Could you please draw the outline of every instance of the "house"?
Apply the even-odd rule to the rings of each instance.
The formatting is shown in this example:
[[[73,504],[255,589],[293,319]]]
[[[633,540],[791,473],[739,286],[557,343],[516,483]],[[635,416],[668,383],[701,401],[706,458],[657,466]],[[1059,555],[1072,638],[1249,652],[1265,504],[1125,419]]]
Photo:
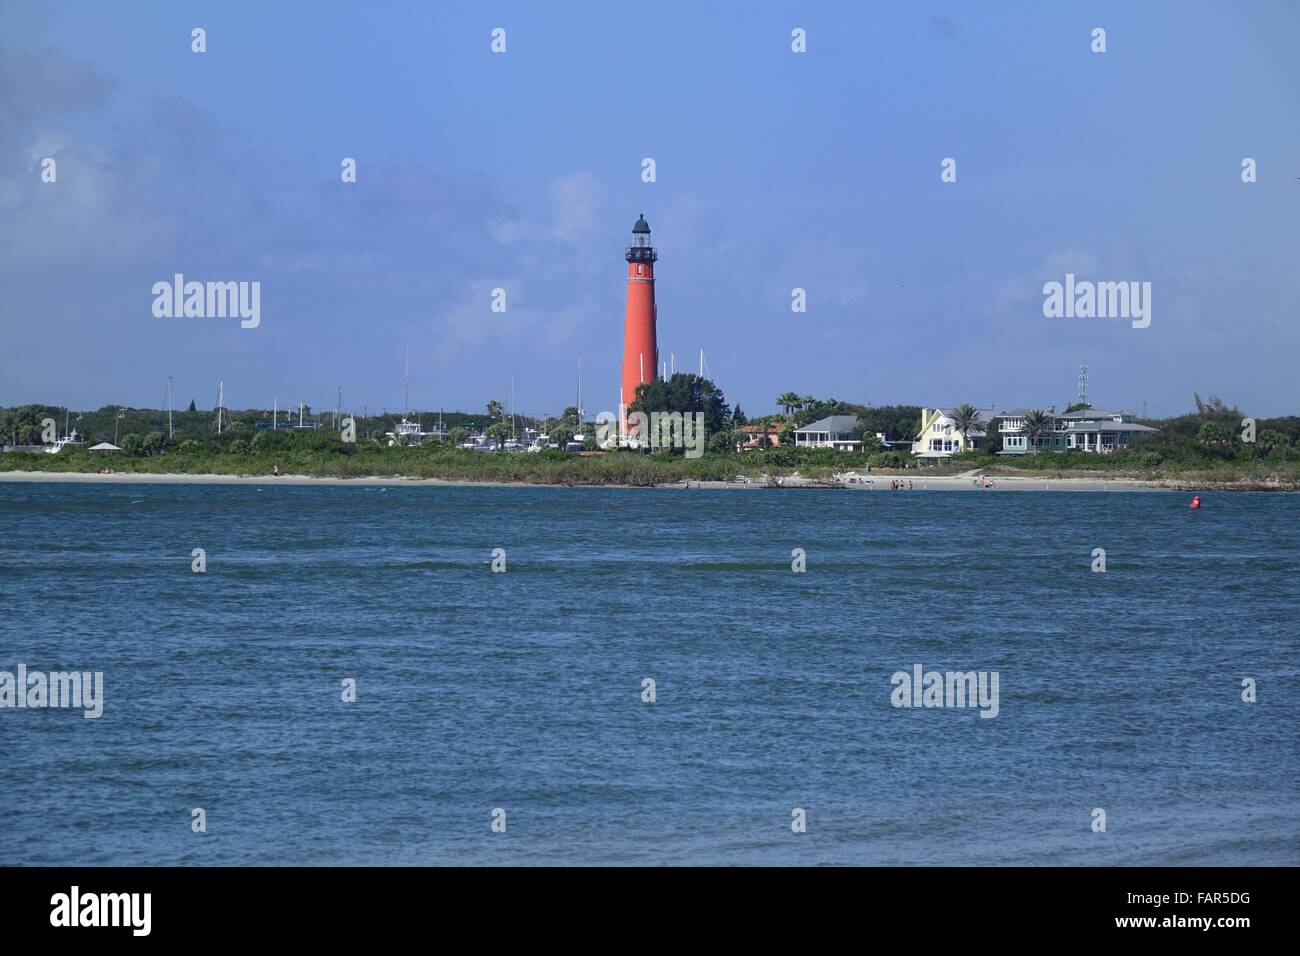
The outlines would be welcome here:
[[[1160,429],[1135,422],[1133,414],[1128,412],[1111,412],[1086,409],[1058,416],[1057,425],[1066,437],[1067,448],[1098,453],[1107,453],[1126,448],[1134,434],[1155,433]]]
[[[1032,409],[1016,409],[998,413],[998,435],[990,447],[995,454],[1010,455],[1019,455],[1028,453],[1033,450],[1040,451],[1063,451],[1067,448],[1065,435],[1055,430],[1055,408],[1053,406],[1041,411],[1047,418],[1052,431],[1032,437],[1024,432],[1027,417]],[[1001,442],[1001,448],[997,447],[998,438]]]
[[[983,428],[999,414],[993,409],[977,409],[979,423],[964,436],[956,428],[953,409],[933,408],[922,408],[921,426],[912,447],[913,454],[922,459],[932,460],[947,458],[959,453],[980,448],[986,434]]]
[[[1023,433],[1027,409],[1001,413],[999,432],[1002,437],[1002,448],[1000,454],[1017,455],[1035,451],[1062,451],[1077,450],[1098,453],[1107,453],[1126,448],[1134,434],[1157,433],[1159,429],[1135,422],[1131,412],[1104,411],[1089,408],[1065,413],[1046,412],[1052,430],[1033,439]]]
[[[751,424],[742,426],[739,430],[748,436],[746,440],[741,447],[747,449],[769,446],[778,448],[780,444],[780,432],[785,426],[780,423],[764,424]]]
[[[861,450],[861,441],[852,434],[859,423],[856,415],[831,415],[795,430],[795,443],[797,447],[807,447],[814,448],[829,447],[841,450]]]

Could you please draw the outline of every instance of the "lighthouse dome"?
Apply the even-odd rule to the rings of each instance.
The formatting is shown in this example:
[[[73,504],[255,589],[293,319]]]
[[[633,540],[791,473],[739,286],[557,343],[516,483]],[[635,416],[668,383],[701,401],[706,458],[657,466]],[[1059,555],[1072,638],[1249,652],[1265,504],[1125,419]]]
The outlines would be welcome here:
[[[632,229],[632,234],[648,234],[651,230],[642,212]]]

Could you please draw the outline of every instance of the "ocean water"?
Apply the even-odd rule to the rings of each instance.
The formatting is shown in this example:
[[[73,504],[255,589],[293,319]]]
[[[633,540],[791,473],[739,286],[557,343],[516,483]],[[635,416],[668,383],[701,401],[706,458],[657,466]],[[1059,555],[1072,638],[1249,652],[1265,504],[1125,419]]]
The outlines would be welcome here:
[[[0,843],[6,864],[1297,864],[1300,850],[1300,495],[1210,494],[1197,514],[1182,493],[995,493],[539,488],[211,486],[0,483],[0,669],[103,671],[105,711],[96,721],[76,710],[0,709]],[[926,669],[999,672],[999,710],[893,707],[891,674]],[[206,573],[191,572],[192,548],[206,549]],[[1241,701],[1243,677],[1257,681],[1257,703]],[[493,548],[506,549],[506,573],[490,571]],[[1091,572],[1093,548],[1106,549],[1107,572]],[[191,832],[192,809],[205,809],[207,832]],[[806,811],[807,832],[791,831],[793,808]],[[791,572],[793,548],[806,551],[807,571]],[[1106,810],[1106,833],[1092,832],[1093,808]],[[656,702],[642,702],[643,679],[655,680]],[[506,832],[492,832],[493,809],[505,810]],[[356,680],[356,702],[340,699],[347,678]]]

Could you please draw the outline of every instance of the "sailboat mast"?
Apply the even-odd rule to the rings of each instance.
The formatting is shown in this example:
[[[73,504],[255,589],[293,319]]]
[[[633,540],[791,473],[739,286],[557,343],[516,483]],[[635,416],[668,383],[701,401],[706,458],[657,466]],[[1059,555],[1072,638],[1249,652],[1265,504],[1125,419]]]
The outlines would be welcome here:
[[[173,386],[172,377],[168,376],[168,410],[169,432],[169,439],[174,438],[173,411]]]

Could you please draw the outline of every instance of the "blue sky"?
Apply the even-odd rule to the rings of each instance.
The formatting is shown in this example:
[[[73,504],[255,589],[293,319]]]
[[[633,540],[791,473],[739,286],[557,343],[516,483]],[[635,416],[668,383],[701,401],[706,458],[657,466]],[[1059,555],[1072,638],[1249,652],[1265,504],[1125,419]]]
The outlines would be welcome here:
[[[341,385],[347,407],[401,409],[403,353],[410,351],[413,407],[475,410],[507,396],[512,373],[520,411],[552,415],[574,401],[576,354],[582,352],[587,410],[616,408],[628,229],[643,210],[658,246],[659,345],[691,369],[702,346],[712,378],[750,414],[771,412],[783,390],[876,404],[1063,405],[1073,397],[1078,364],[1089,364],[1093,403],[1171,414],[1189,409],[1194,389],[1263,416],[1298,412],[1300,167],[1299,5],[1293,3],[993,4],[367,4],[67,3],[8,0],[0,19],[0,403],[158,406],[171,374],[179,402],[211,407],[221,378],[230,406],[331,405]],[[261,281],[261,327],[242,330],[236,320],[154,318],[151,285],[178,272],[190,279]],[[1153,322],[1044,318],[1042,284],[1069,273],[1096,281],[1151,281]],[[358,182],[340,182],[342,157],[358,160]],[[206,28],[208,53],[190,52],[192,27]],[[41,158],[57,159],[57,183],[40,182]],[[942,158],[957,159],[957,183],[940,183]],[[792,28],[807,29],[808,53],[790,51]],[[1242,158],[1258,161],[1258,183],[1241,183]],[[490,53],[492,28],[507,30],[507,53]],[[1090,31],[1107,29],[1107,53],[1090,52]],[[790,311],[793,287],[807,289],[807,313]],[[490,311],[493,287],[507,289],[507,312]],[[641,182],[641,159],[656,159],[657,182]]]

